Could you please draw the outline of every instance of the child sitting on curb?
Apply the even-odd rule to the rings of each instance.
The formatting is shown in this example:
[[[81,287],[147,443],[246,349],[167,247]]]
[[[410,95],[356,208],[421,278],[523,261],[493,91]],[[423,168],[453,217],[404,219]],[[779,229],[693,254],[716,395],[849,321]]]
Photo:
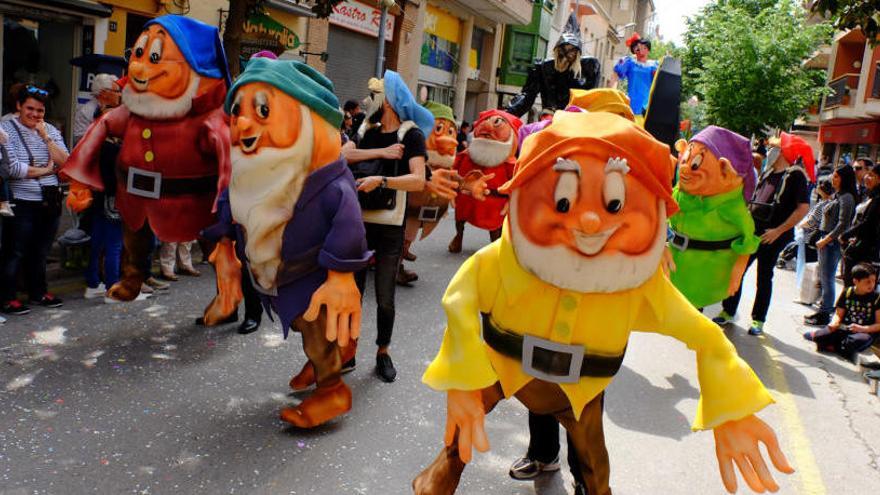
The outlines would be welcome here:
[[[845,289],[838,298],[832,320],[825,328],[804,333],[804,338],[816,343],[817,351],[835,352],[845,358],[855,362],[859,353],[871,346],[880,329],[880,296],[875,292],[877,279],[876,270],[871,264],[857,264],[853,269],[854,286]]]

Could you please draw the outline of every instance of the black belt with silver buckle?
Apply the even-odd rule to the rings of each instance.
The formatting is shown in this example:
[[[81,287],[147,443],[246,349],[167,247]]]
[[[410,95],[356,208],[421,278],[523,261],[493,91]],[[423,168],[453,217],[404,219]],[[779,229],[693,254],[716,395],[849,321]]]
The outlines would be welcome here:
[[[496,326],[489,314],[482,314],[484,340],[489,347],[501,354],[522,361],[524,372],[541,379],[557,383],[577,383],[581,377],[612,377],[619,371],[625,355],[626,349],[618,355],[614,356],[587,353],[581,345],[566,345],[528,335],[520,335]]]
[[[737,238],[718,241],[706,241],[691,238],[676,231],[672,230],[672,236],[669,240],[669,245],[681,251],[689,249],[712,251],[730,249],[732,244]]]
[[[130,194],[155,199],[167,196],[172,196],[216,193],[219,176],[215,175],[186,178],[173,178],[165,177],[159,173],[131,167],[127,169],[117,168],[118,178],[126,185],[126,189]]]

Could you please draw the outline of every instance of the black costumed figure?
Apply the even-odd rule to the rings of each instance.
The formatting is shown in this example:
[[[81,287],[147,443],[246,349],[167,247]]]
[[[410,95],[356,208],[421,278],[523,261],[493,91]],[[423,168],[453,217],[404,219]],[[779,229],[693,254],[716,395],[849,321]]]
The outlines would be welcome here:
[[[601,74],[601,65],[598,59],[591,57],[581,57],[582,45],[579,25],[573,12],[553,50],[554,58],[538,62],[530,69],[521,93],[512,99],[506,110],[510,114],[520,117],[529,111],[538,95],[540,95],[543,109],[556,110],[564,109],[569,101],[569,89],[593,89],[599,86]]]

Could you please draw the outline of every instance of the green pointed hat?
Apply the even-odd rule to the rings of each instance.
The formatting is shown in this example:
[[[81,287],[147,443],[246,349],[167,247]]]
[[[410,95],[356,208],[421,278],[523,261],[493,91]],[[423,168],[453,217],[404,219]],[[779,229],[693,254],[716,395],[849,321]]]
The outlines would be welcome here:
[[[454,122],[455,120],[452,108],[448,106],[432,101],[429,101],[424,104],[425,109],[426,108],[431,112],[435,119],[445,119]]]

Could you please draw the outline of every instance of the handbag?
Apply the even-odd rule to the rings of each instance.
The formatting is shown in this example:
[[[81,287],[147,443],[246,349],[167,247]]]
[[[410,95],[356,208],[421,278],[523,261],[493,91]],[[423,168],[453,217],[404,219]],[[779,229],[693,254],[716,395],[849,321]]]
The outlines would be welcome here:
[[[407,198],[406,192],[384,187],[378,187],[370,192],[358,191],[358,200],[361,207],[364,223],[398,226],[402,226],[405,217]],[[355,179],[372,176],[383,175],[382,161],[378,159],[368,160],[352,165],[351,169]],[[395,161],[393,176],[399,175],[400,159]]]
[[[41,195],[42,196],[41,205],[49,216],[53,217],[61,215],[63,198],[63,188],[59,185],[40,185]],[[31,151],[22,133],[17,124],[13,122],[13,126],[28,156],[29,162],[29,166],[35,167],[35,160]]]

